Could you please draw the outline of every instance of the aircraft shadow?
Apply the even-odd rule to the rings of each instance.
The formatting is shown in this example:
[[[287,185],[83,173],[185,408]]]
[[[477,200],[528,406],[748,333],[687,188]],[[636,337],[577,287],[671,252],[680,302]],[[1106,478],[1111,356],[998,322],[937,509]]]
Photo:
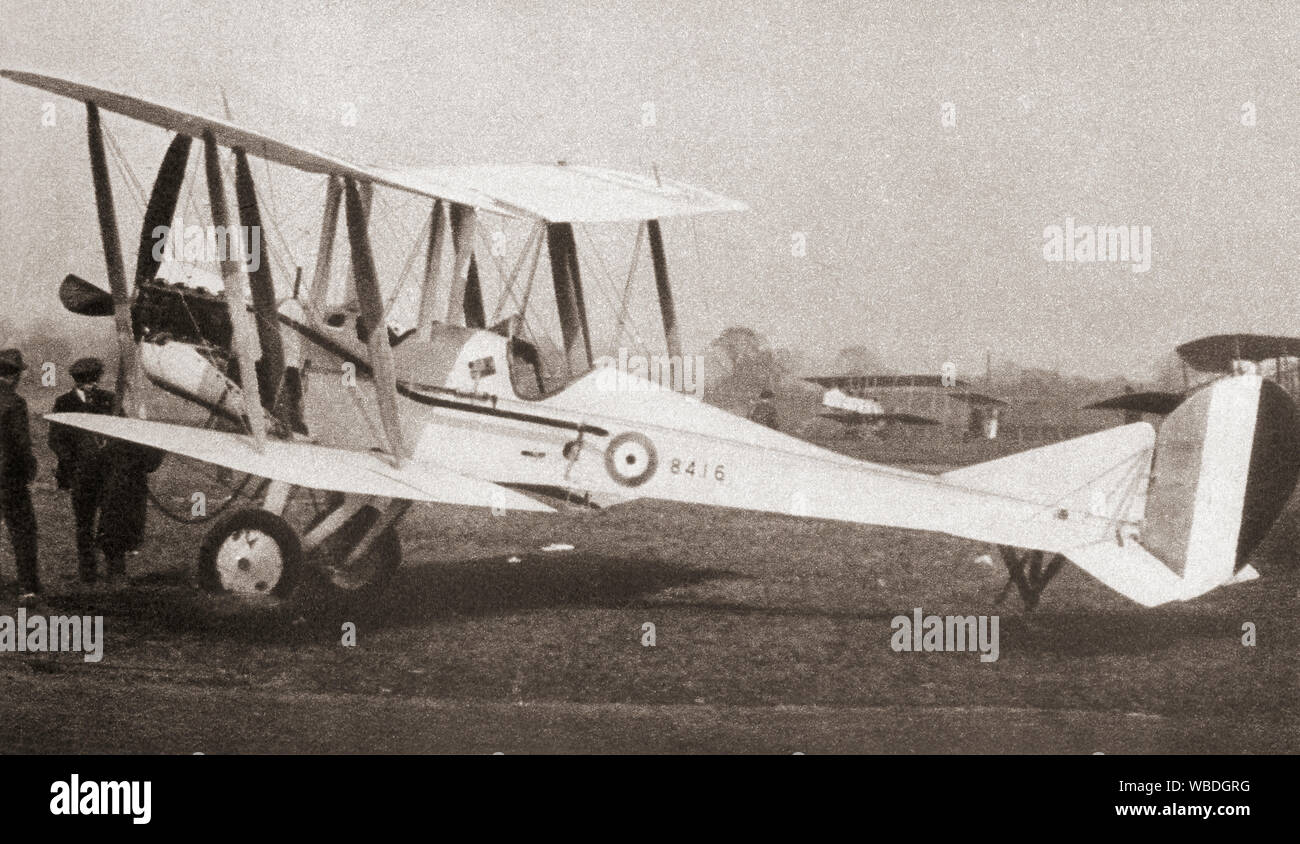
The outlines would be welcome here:
[[[512,563],[499,557],[418,566],[399,570],[387,595],[379,603],[363,608],[373,613],[371,620],[387,627],[414,625],[446,617],[489,615],[535,609],[626,606],[665,589],[739,576],[732,571],[685,566],[650,557],[617,557],[582,553],[556,556],[525,556],[521,562]]]
[[[528,556],[516,564],[498,556],[402,567],[380,597],[347,601],[323,600],[309,588],[301,601],[252,603],[203,593],[193,585],[190,571],[178,568],[134,578],[130,587],[116,592],[71,591],[51,596],[46,603],[50,614],[104,614],[133,632],[185,634],[255,643],[306,643],[318,641],[322,631],[336,639],[341,621],[364,623],[370,630],[417,626],[440,620],[544,609],[626,606],[665,589],[740,576],[732,571],[685,566],[647,557],[619,557],[591,554]]]

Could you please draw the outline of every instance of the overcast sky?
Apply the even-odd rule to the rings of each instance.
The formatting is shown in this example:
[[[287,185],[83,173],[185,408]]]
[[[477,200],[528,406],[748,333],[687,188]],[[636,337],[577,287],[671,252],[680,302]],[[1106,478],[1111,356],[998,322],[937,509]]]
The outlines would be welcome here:
[[[359,162],[423,164],[564,160],[669,175],[748,202],[753,212],[666,224],[687,352],[700,352],[727,325],[749,325],[816,364],[849,345],[873,345],[893,367],[936,373],[950,360],[963,375],[982,372],[984,353],[1072,373],[1143,375],[1176,344],[1205,334],[1237,330],[1300,335],[1300,288],[1294,275],[1300,232],[1294,224],[1300,192],[1300,13],[1294,3],[780,3],[456,3],[453,10],[430,11],[423,2],[95,3],[0,1],[0,65],[77,79],[221,116],[223,88],[240,123]],[[0,303],[57,315],[56,284],[67,271],[103,282],[84,137],[84,108],[40,92],[0,80]],[[1044,229],[1074,223],[1151,227],[1150,271],[1135,274],[1129,263],[1045,261]],[[276,182],[276,203],[301,251],[312,252],[320,185]],[[105,121],[142,179],[154,172],[166,135],[112,115]],[[118,197],[129,264],[138,216],[121,181]],[[57,102],[58,125],[42,126],[42,103]],[[795,232],[806,233],[807,256],[791,255]],[[944,126],[944,103],[953,105],[956,126]]]

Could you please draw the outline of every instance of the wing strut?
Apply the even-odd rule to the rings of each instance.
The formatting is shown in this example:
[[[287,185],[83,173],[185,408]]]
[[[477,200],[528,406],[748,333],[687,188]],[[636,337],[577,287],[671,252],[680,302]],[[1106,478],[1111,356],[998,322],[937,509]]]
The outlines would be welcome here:
[[[231,253],[231,239],[227,236],[225,253],[219,256],[224,290],[232,326],[232,347],[237,359],[246,415],[251,433],[260,452],[265,448],[265,422],[262,405],[258,398],[258,383],[255,364],[255,350],[251,347],[252,335],[244,289],[244,274],[241,264]],[[211,131],[203,135],[205,150],[205,171],[213,225],[220,231],[231,232],[217,143]]]
[[[381,420],[386,440],[386,448],[398,468],[402,466],[405,450],[396,405],[396,383],[392,352],[384,317],[384,307],[367,230],[367,216],[363,199],[356,182],[349,178],[345,180],[346,203],[345,207],[354,283],[361,309],[361,322],[364,326]]]
[[[673,296],[667,266],[659,219],[652,219],[647,221],[648,238],[651,251],[655,278],[668,352],[674,367],[680,365],[682,351]]]
[[[448,325],[463,325],[469,327],[483,327],[484,319],[482,299],[473,247],[477,216],[475,209],[469,206],[452,203],[450,211],[451,227],[455,253],[455,267],[448,301],[447,320]]]
[[[369,218],[372,209],[373,197],[373,186],[367,182],[356,182],[354,179],[353,184],[360,199],[360,222],[361,230],[367,233],[366,237],[367,245],[369,244],[368,234]],[[358,296],[355,284],[355,280],[358,269],[356,265],[357,258],[354,252],[349,258],[349,269],[345,280],[346,290],[344,301],[348,303],[357,301]]]
[[[567,223],[547,223],[547,240],[557,307],[559,314],[567,364],[570,374],[574,373],[573,356],[580,335],[585,350],[587,367],[591,367],[593,359],[589,334],[586,329],[586,317],[583,311],[579,280],[576,274],[577,261],[572,226]]]
[[[566,223],[567,233],[567,250],[570,280],[572,284],[574,299],[582,331],[584,346],[588,367],[594,366],[594,362],[588,318],[580,272],[577,249],[572,224]]]
[[[341,177],[329,176],[327,180],[326,195],[316,265],[307,298],[308,305],[307,312],[311,321],[318,324],[324,317],[328,297],[333,250],[339,210],[343,187]]]
[[[464,315],[466,327],[477,328],[486,328],[486,318],[477,263],[475,258],[471,253],[467,274],[464,302]]]
[[[129,392],[133,401],[138,398],[133,330],[129,307],[130,291],[127,286],[100,121],[98,108],[94,102],[87,101],[87,133],[98,219],[108,278],[113,302],[118,354],[118,367],[115,402],[115,410],[119,412],[126,406],[125,394]]]
[[[448,226],[446,204],[440,199],[434,201],[431,213],[430,230],[426,256],[420,303],[418,310],[418,337],[423,342],[427,342],[431,339],[436,310],[435,296],[441,275],[441,271],[446,245]]]
[[[262,227],[255,189],[245,150],[237,148],[235,152],[236,160],[236,194],[242,231],[247,233],[248,239],[244,244],[244,257],[254,263],[249,271],[250,287],[258,339],[262,354],[261,358],[263,383],[259,382],[259,392],[264,406],[272,409],[273,414],[284,376],[285,362],[282,340],[279,329],[276,296],[264,231]],[[259,245],[260,255],[254,255],[250,252],[254,236]]]

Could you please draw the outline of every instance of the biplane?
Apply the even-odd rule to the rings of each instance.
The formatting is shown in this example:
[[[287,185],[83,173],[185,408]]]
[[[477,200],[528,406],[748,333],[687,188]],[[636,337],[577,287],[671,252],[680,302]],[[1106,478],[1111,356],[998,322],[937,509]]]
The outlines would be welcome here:
[[[1152,457],[1164,447],[1144,421],[937,475],[857,461],[756,424],[649,381],[632,390],[595,365],[574,225],[620,223],[637,226],[637,247],[647,242],[669,358],[680,358],[681,344],[660,221],[746,209],[742,203],[668,179],[573,165],[510,165],[400,169],[357,165],[215,118],[49,76],[5,70],[4,78],[84,103],[95,199],[109,292],[70,279],[61,292],[65,305],[113,318],[119,347],[119,415],[51,414],[47,419],[265,479],[253,505],[232,510],[213,523],[199,550],[199,579],[209,589],[240,595],[291,596],[306,569],[316,569],[345,594],[381,589],[401,557],[395,526],[414,502],[442,502],[507,511],[550,511],[564,499],[602,507],[643,498],[936,532],[1001,546],[1020,591],[1036,602],[1044,554],[1071,561],[1114,590],[1147,607],[1192,598],[1256,574],[1244,563],[1241,528],[1260,513],[1255,474],[1282,429],[1291,438],[1299,431],[1294,404],[1284,403],[1255,375],[1216,381],[1200,400],[1198,448],[1191,487],[1152,481]],[[191,154],[201,158],[212,222],[219,231],[261,227],[264,203],[253,182],[250,157],[314,175],[325,187],[315,273],[280,296],[269,263],[222,257],[219,294],[158,281],[160,228],[173,218]],[[563,343],[562,378],[547,377],[548,360],[520,327],[519,313],[489,320],[483,302],[475,230],[492,216],[527,222],[533,233],[516,263],[548,261]],[[378,191],[394,191],[428,203],[429,235],[415,326],[390,326],[370,228],[371,201]],[[124,269],[100,113],[112,112],[173,133],[148,196],[133,278]],[[196,427],[142,418],[140,377],[207,410],[225,427]],[[341,212],[349,264],[345,302],[333,307],[326,292]],[[306,523],[292,524],[286,502],[303,489],[324,494],[326,504]],[[346,408],[362,421],[343,426],[327,424]],[[235,202],[226,194],[232,157]]]
[[[847,434],[862,429],[880,432],[890,425],[922,427],[945,425],[935,414],[952,419],[947,403],[952,400],[967,406],[966,434],[991,439],[996,438],[999,413],[1008,404],[1003,400],[968,389],[969,383],[954,376],[916,374],[906,375],[855,375],[805,376],[804,381],[824,388],[819,416],[840,423]],[[927,396],[929,413],[915,411],[926,410]]]
[[[847,432],[865,428],[877,432],[889,423],[917,425],[939,425],[938,420],[923,415],[888,409],[878,400],[868,394],[869,389],[883,382],[907,383],[915,380],[917,376],[812,376],[802,379],[810,383],[827,388],[821,399],[822,410],[817,415],[841,424]],[[937,380],[921,375],[924,383]]]
[[[1130,413],[1165,416],[1179,406],[1192,392],[1186,368],[1217,376],[1258,372],[1270,361],[1274,381],[1293,395],[1300,386],[1300,370],[1287,368],[1287,361],[1300,359],[1300,338],[1250,334],[1227,334],[1207,336],[1181,344],[1175,350],[1184,365],[1184,391],[1131,391],[1088,405],[1084,409],[1118,410]]]

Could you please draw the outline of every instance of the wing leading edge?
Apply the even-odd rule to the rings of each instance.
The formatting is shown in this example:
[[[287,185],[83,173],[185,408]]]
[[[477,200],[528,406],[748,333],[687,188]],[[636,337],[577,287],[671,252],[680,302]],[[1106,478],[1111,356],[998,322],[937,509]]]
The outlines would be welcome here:
[[[249,154],[304,171],[350,178],[506,216],[542,219],[552,222],[618,222],[747,210],[745,204],[684,183],[601,168],[558,164],[516,164],[407,169],[359,165],[222,120],[86,84],[30,72],[3,69],[0,75],[18,83],[96,105],[100,108],[198,139],[209,132],[219,146],[245,150]]]
[[[46,415],[46,420],[159,449],[243,472],[305,487],[361,495],[527,511],[554,512],[552,508],[506,488],[427,463],[408,463],[398,470],[380,454],[356,452],[304,443],[268,439],[261,453],[244,435],[199,429],[181,425],[95,414],[60,413]]]

